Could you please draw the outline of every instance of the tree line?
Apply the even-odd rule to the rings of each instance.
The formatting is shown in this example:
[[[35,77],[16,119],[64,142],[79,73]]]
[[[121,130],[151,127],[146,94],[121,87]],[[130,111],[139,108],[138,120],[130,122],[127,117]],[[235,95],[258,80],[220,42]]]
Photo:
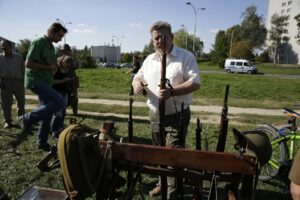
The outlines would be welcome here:
[[[204,45],[200,37],[195,37],[195,56],[201,60],[210,60],[221,67],[223,67],[226,58],[230,57],[247,59],[252,61],[263,62],[268,62],[272,60],[275,64],[280,62],[280,55],[285,44],[286,46],[290,38],[286,36],[289,17],[288,15],[282,15],[274,14],[271,19],[271,27],[268,31],[263,22],[263,17],[257,14],[257,7],[252,5],[246,8],[246,10],[241,14],[242,20],[241,24],[234,25],[226,30],[219,30],[215,38],[215,42],[211,51],[207,54],[202,52]],[[84,49],[80,49],[72,48],[73,55],[78,62],[81,68],[93,68],[97,66],[95,60],[91,55],[89,47],[85,46]],[[182,28],[174,32],[174,44],[179,47],[184,48],[190,51],[193,51],[193,35],[188,33],[184,28]],[[142,52],[138,52],[122,53],[120,62],[124,63],[131,62],[134,54],[144,58],[155,50],[151,42],[149,44],[145,45]],[[25,58],[27,54],[30,43],[30,39],[23,39],[17,44],[16,49]],[[295,37],[300,46],[300,12],[294,19],[297,21],[298,33]],[[266,46],[266,39],[270,40],[268,46]]]

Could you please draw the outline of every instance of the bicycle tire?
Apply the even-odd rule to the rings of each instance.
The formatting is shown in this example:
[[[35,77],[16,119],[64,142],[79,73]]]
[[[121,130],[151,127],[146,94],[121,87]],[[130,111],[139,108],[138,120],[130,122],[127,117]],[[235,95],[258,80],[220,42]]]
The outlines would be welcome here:
[[[269,162],[263,166],[261,168],[260,174],[258,178],[262,181],[268,181],[272,179],[278,175],[278,172],[279,168],[277,168],[271,165],[270,161],[271,161],[280,166],[283,163],[288,159],[288,149],[287,145],[285,141],[281,141],[277,146],[272,145],[272,154],[271,158]],[[271,142],[280,135],[277,131],[277,130],[274,126],[267,124],[265,125],[261,125],[254,130],[258,130],[263,132],[267,134]]]

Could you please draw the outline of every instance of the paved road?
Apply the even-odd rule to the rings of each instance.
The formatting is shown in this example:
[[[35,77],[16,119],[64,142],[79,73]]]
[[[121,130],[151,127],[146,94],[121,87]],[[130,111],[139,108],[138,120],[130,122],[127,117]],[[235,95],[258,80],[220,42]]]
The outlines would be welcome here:
[[[228,111],[231,114],[243,114],[241,113],[250,114],[264,115],[277,116],[282,116],[282,110],[280,109],[270,109],[250,108],[245,108],[235,107],[229,106]],[[110,105],[116,105],[127,106],[129,105],[128,101],[115,100],[101,99],[79,99],[79,103],[99,104]],[[220,106],[205,106],[191,105],[191,110],[197,112],[221,113],[222,107]],[[147,107],[146,103],[144,102],[135,101],[133,104],[136,107]],[[37,97],[33,95],[26,95],[26,99],[32,99],[37,100]]]
[[[263,76],[274,77],[282,79],[300,79],[300,75],[295,75],[279,74],[269,74],[259,73],[257,74],[253,74],[253,76]],[[228,72],[222,71],[212,71],[205,70],[201,71],[201,73],[208,74],[225,74]]]

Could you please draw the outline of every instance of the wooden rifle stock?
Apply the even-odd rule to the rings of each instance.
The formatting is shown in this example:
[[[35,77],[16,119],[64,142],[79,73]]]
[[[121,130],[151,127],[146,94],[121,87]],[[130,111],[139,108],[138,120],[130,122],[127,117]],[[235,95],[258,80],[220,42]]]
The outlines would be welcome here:
[[[218,138],[217,149],[215,149],[219,152],[224,152],[225,148],[226,140],[227,136],[228,122],[227,113],[228,115],[228,108],[227,104],[229,91],[229,84],[226,84],[226,88],[225,93],[224,102],[221,115],[220,129]]]

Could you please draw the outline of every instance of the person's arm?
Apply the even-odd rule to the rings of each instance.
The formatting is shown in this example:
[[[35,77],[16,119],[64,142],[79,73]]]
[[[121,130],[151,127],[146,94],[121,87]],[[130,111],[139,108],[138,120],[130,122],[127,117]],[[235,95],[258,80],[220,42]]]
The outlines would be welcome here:
[[[176,86],[172,89],[168,87],[165,89],[160,90],[160,92],[158,98],[161,100],[166,100],[172,96],[179,96],[189,94],[199,89],[200,88],[200,84],[192,81],[187,81],[183,83]]]
[[[133,68],[127,71],[126,70],[126,74],[130,73],[135,69]]]
[[[132,82],[133,90],[134,88],[134,93],[138,95],[143,95],[144,86],[148,85],[139,77],[135,77]]]
[[[300,200],[300,186],[295,183],[292,181],[291,180],[290,189],[290,190],[293,200]]]

